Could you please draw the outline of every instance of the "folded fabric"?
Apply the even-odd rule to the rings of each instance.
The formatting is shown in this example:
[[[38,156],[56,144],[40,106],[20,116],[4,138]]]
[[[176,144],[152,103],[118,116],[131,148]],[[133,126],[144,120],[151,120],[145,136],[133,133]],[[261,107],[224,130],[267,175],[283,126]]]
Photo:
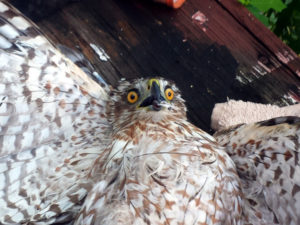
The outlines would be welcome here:
[[[216,104],[213,110],[211,118],[211,126],[215,131],[219,130],[235,125],[243,123],[250,123],[270,119],[275,117],[286,116],[300,116],[300,104],[282,107],[277,106],[268,104],[262,104],[250,102],[247,102],[231,100],[225,103],[220,103]]]

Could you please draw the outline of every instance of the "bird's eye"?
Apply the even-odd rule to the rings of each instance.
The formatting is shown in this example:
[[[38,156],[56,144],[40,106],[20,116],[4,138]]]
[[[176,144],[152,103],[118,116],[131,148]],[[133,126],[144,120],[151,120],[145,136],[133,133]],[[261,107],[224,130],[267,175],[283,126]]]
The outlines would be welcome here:
[[[167,100],[171,101],[174,97],[174,91],[170,88],[166,88],[165,93],[165,97],[166,95]]]
[[[127,101],[132,104],[136,102],[137,102],[138,98],[138,95],[137,91],[133,90],[132,90],[128,92],[127,97]]]

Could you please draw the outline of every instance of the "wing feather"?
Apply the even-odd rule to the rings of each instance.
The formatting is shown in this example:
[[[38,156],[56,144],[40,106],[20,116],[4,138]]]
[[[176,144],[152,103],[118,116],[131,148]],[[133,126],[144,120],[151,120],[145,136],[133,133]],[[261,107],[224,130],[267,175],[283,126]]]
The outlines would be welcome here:
[[[262,215],[271,218],[274,223],[287,224],[300,224],[300,216],[298,208],[300,207],[300,163],[299,159],[300,151],[300,118],[296,117],[282,117],[247,125],[239,125],[228,130],[217,132],[215,136],[218,142],[222,145],[226,147],[226,150],[236,164],[240,177],[243,182],[243,191],[249,201],[249,205]]]
[[[89,78],[86,74],[63,55],[47,40],[35,25],[10,5],[0,0],[0,126],[0,224],[18,223],[30,221],[48,221],[59,215],[72,210],[85,195],[90,186],[87,175],[96,155],[100,154],[102,148],[105,144],[110,128],[106,115],[107,90]]]

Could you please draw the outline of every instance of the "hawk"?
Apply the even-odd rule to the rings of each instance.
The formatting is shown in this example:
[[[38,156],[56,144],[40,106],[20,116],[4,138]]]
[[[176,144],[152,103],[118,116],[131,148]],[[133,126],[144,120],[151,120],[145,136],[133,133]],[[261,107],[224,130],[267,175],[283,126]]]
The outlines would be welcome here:
[[[70,221],[75,224],[201,224],[206,225],[229,224],[299,224],[300,216],[296,209],[300,205],[299,178],[299,130],[300,122],[298,118],[281,118],[248,125],[240,125],[218,133],[213,137],[190,123],[186,117],[186,107],[179,90],[173,82],[160,77],[142,78],[131,81],[121,80],[116,90],[100,84],[94,81],[50,43],[34,24],[6,2],[0,0],[0,121],[1,125],[0,142],[0,224],[49,224]]]

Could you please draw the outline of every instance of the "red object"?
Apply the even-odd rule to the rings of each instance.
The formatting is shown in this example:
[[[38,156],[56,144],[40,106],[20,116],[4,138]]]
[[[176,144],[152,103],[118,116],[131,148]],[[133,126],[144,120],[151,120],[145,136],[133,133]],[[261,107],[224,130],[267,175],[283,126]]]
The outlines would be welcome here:
[[[186,0],[155,0],[155,1],[168,5],[169,7],[176,8],[180,8],[185,1]]]

